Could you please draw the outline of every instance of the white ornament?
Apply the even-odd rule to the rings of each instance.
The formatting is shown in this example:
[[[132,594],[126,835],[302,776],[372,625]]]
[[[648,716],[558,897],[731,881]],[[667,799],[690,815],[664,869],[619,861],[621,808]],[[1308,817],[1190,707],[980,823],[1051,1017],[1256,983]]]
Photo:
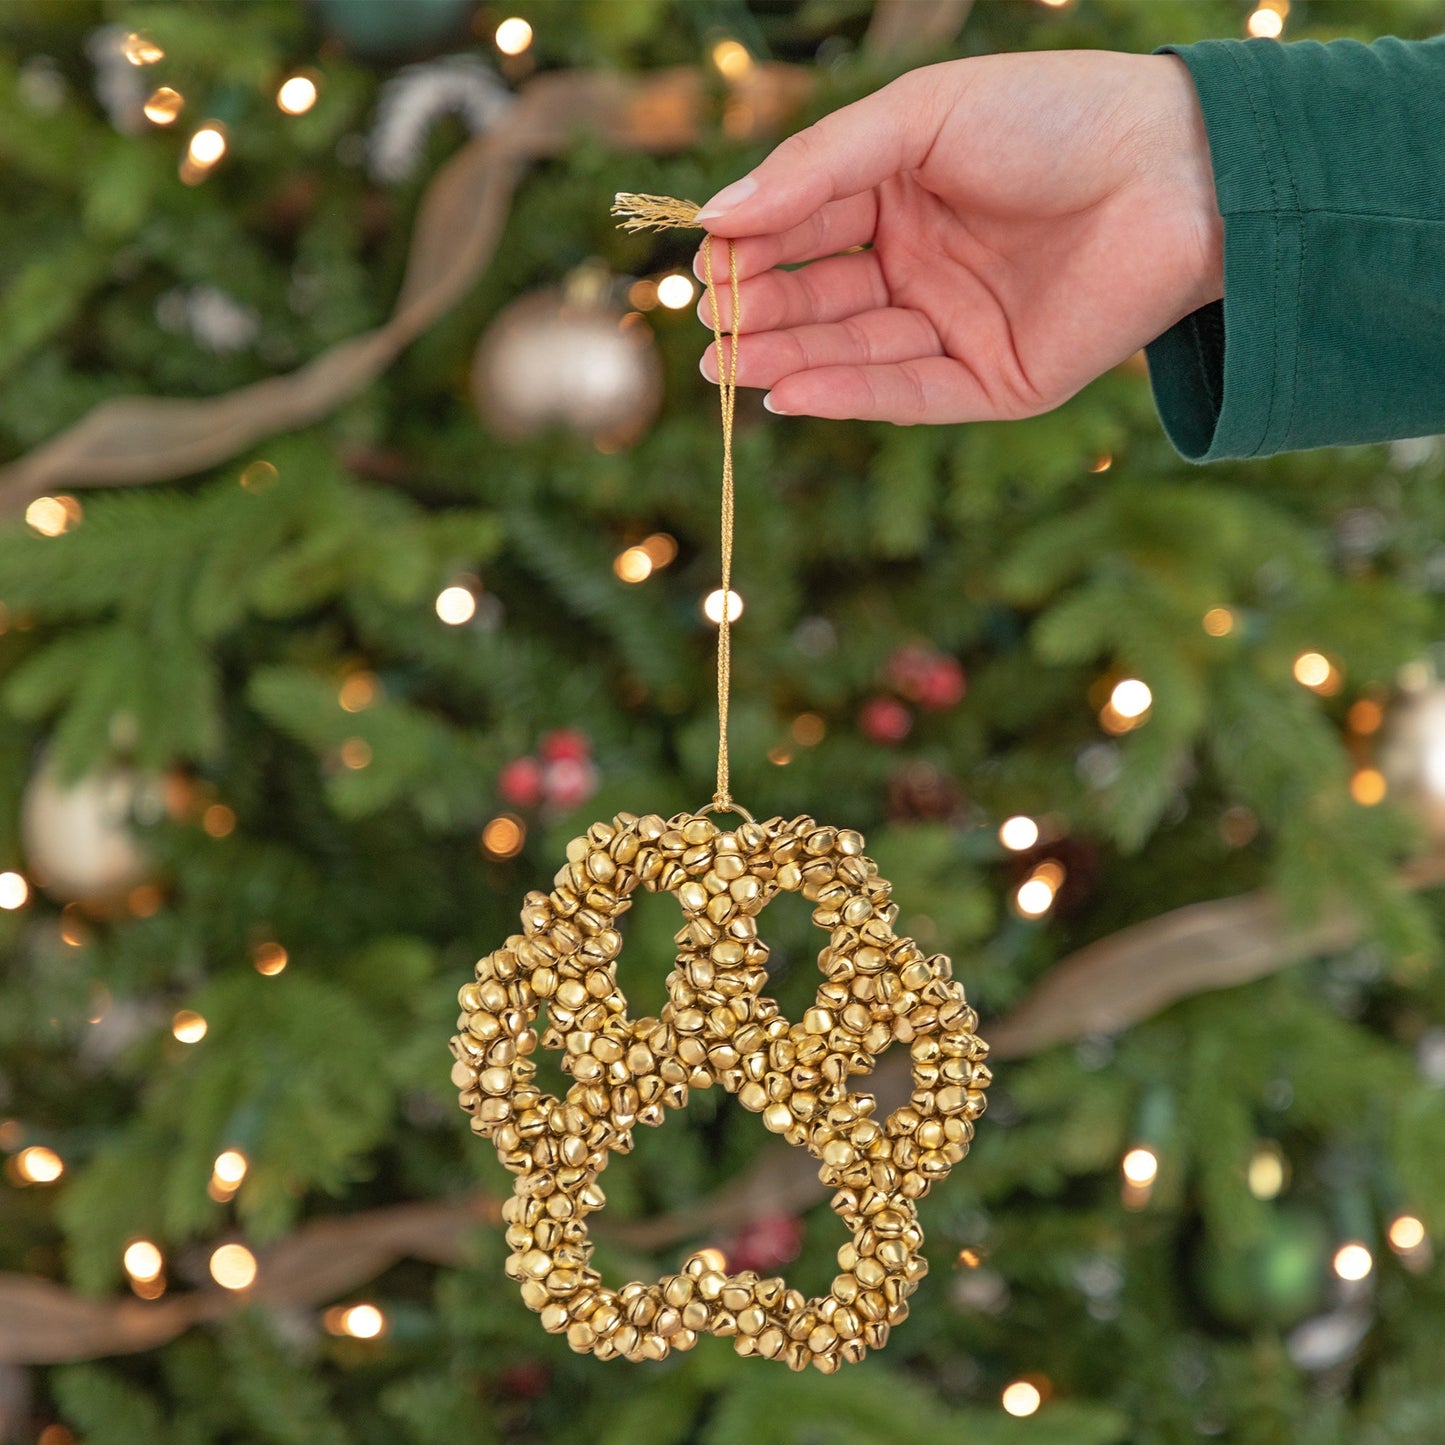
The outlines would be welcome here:
[[[103,901],[125,893],[148,877],[152,867],[132,832],[132,822],[155,820],[164,810],[161,779],[119,767],[103,768],[72,783],[63,783],[53,765],[45,762],[28,783],[22,806],[22,839],[29,868],[36,882],[52,897],[64,901]]]
[[[377,181],[388,183],[402,182],[414,172],[429,133],[439,118],[449,113],[458,115],[473,136],[490,128],[514,100],[498,75],[474,56],[459,55],[405,67],[383,85],[367,146],[369,175]]]
[[[1380,766],[1394,795],[1404,802],[1421,820],[1431,841],[1445,845],[1445,684],[1435,682],[1402,699],[1394,709],[1380,754]]]

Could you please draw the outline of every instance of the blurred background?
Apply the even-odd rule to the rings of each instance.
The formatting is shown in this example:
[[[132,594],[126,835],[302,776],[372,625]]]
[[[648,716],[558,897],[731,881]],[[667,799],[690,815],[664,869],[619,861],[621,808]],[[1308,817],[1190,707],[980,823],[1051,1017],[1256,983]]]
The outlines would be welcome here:
[[[1194,470],[1167,447],[1138,358],[1044,419],[916,430],[769,418],[751,393],[739,401],[733,791],[755,811],[861,827],[901,906],[900,930],[952,956],[993,1045],[997,1081],[972,1154],[921,1206],[932,1270],[887,1351],[828,1379],[738,1359],[725,1340],[647,1367],[576,1357],[520,1304],[497,1220],[511,1182],[458,1109],[447,1050],[459,989],[593,818],[698,807],[713,787],[719,436],[716,391],[701,380],[690,235],[622,235],[607,214],[617,189],[707,198],[792,129],[928,60],[1039,47],[1150,48],[1208,37],[1425,37],[1445,25],[1436,0],[751,0],[334,0],[151,4],[9,1],[0,15],[0,1432],[10,1442],[598,1442],[886,1445],[944,1432],[975,1442],[1432,1442],[1445,1438],[1445,1018],[1435,886],[1445,880],[1445,449],[1437,438]],[[827,1288],[844,1235],[807,1160],[713,1090],[609,1164],[597,1256],[609,1280],[654,1278],[700,1247],[815,1292]],[[813,995],[818,934],[800,897],[782,897],[764,915],[776,996],[793,1017]],[[628,916],[621,980],[642,1013],[660,1004],[677,905],[649,895]],[[879,1094],[901,1088],[896,1048],[877,1071]]]

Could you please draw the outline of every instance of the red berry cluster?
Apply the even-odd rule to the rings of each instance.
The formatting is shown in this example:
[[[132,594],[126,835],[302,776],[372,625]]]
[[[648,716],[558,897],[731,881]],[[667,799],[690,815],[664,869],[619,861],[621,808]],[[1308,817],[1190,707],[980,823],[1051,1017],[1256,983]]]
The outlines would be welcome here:
[[[587,801],[597,791],[599,776],[591,757],[590,740],[580,729],[564,728],[546,733],[539,742],[536,754],[513,759],[502,768],[498,781],[498,793],[506,803],[519,808],[543,807],[558,813],[566,813]]]
[[[908,702],[926,711],[940,711],[956,706],[965,695],[967,680],[962,664],[954,657],[925,643],[909,643],[898,648],[884,665],[882,681],[890,691],[877,693],[864,703],[859,713],[859,725],[866,736],[880,744],[893,745],[902,741],[912,729],[914,718]]]

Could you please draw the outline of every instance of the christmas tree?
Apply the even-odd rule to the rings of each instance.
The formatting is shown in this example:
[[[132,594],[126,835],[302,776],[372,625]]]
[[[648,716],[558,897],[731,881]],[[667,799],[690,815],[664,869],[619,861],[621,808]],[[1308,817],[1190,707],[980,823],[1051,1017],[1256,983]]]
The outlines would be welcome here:
[[[1431,0],[1064,0],[529,1],[512,13],[458,0],[69,5],[13,0],[0,31],[0,507],[0,1440],[115,1442],[914,1442],[926,1432],[982,1442],[1437,1442],[1445,1432],[1445,1286],[1432,1246],[1445,1230],[1445,1008],[1434,887],[1442,881],[1445,447],[1433,439],[1192,469],[1165,442],[1141,362],[1119,367],[1056,413],[1023,423],[914,430],[769,417],[750,393],[738,403],[732,792],[758,812],[862,830],[920,947],[952,956],[997,1073],[971,1154],[919,1203],[930,1270],[887,1349],[832,1376],[784,1371],[710,1338],[657,1364],[599,1363],[543,1329],[506,1276],[508,1175],[459,1110],[446,1049],[461,988],[593,820],[696,809],[712,790],[720,430],[715,391],[699,378],[691,236],[615,230],[614,191],[706,198],[793,129],[922,62],[1025,48],[1151,48],[1209,37],[1427,36],[1441,19]],[[846,1238],[812,1162],[721,1089],[702,1089],[606,1167],[595,1262],[609,1281],[653,1280],[695,1255],[824,1291]],[[675,953],[676,901],[638,893],[616,972],[636,1015],[657,1010]],[[773,996],[798,1019],[816,991],[819,935],[801,898],[783,896],[761,916]],[[895,1042],[866,1086],[890,1109],[907,1094],[908,1047]],[[554,1051],[537,1050],[541,1087],[566,1083]]]

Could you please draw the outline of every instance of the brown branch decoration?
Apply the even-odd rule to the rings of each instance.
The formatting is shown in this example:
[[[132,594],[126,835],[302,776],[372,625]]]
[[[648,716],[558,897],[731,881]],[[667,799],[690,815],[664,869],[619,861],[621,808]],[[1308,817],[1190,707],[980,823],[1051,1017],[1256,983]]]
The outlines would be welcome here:
[[[402,286],[391,317],[381,327],[338,343],[293,373],[256,382],[215,398],[122,397],[100,403],[73,426],[0,470],[0,513],[21,511],[36,496],[63,486],[127,486],[175,479],[215,466],[278,434],[313,424],[354,396],[388,368],[405,347],[453,307],[474,285],[496,251],[524,162],[562,152],[583,132],[619,150],[644,153],[677,152],[696,142],[714,103],[701,71],[681,66],[638,79],[587,71],[552,72],[531,82],[490,132],[465,145],[434,177],[419,208]],[[770,134],[792,114],[812,90],[813,75],[798,66],[759,63],[728,90],[729,129],[739,140]]]

